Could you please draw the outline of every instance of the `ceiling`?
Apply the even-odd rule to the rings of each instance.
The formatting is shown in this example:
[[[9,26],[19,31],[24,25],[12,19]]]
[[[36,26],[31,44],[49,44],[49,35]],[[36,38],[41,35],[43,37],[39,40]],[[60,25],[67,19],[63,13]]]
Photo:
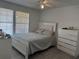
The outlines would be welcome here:
[[[40,9],[40,5],[39,7],[37,2],[40,0],[4,0],[6,1],[20,5],[32,8],[39,9]],[[56,0],[56,4],[55,5],[56,7],[60,7],[72,5],[78,5],[79,4],[79,0]],[[52,5],[53,7],[53,4]]]

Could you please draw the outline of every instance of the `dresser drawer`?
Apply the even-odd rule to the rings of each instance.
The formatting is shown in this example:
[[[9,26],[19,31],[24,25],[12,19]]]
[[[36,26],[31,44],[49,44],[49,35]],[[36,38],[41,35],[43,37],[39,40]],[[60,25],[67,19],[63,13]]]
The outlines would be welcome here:
[[[60,41],[59,40],[57,44],[65,47],[65,48],[72,49],[74,51],[76,51],[76,47],[73,46]]]
[[[62,38],[58,38],[58,42],[59,41],[69,44],[73,46],[77,46],[77,42],[72,41],[67,39]]]
[[[73,36],[77,36],[78,35],[78,31],[76,30],[69,30],[59,29],[58,32],[60,34],[68,34]]]
[[[57,36],[68,39],[75,41],[77,41],[77,36],[73,36],[68,34],[60,34]]]
[[[75,51],[72,51],[72,50],[59,45],[57,46],[58,48],[59,49],[73,56],[75,56]]]

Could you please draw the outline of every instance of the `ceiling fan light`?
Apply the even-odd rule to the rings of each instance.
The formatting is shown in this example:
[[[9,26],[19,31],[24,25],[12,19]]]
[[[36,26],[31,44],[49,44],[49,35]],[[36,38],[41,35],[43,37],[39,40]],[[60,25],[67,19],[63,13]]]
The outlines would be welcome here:
[[[45,9],[43,8],[45,7],[42,3],[41,8],[41,9]]]

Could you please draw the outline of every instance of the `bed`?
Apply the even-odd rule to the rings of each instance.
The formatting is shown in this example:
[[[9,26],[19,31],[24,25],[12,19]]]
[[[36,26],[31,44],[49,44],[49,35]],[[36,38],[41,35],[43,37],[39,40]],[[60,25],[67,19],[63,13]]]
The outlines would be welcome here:
[[[35,52],[43,50],[49,48],[51,46],[55,46],[56,45],[56,41],[55,37],[56,39],[56,34],[55,34],[57,29],[56,28],[56,23],[40,23],[38,27],[39,27],[35,32],[23,33],[24,34],[20,33],[22,34],[16,33],[18,34],[13,35],[12,40],[12,46],[18,50],[20,52],[27,58],[25,59],[28,59],[28,55],[35,53]],[[50,32],[50,33],[49,34],[49,32]]]

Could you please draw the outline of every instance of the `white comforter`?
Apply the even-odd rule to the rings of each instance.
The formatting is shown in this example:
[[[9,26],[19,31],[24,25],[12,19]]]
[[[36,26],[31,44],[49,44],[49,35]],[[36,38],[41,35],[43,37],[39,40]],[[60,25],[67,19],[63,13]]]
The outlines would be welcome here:
[[[43,50],[47,48],[52,45],[53,39],[50,38],[50,36],[40,34],[34,33],[29,33],[25,34],[16,34],[13,36],[13,40],[16,40],[21,42],[26,45],[26,49],[27,55],[30,54],[32,54],[37,51]]]

